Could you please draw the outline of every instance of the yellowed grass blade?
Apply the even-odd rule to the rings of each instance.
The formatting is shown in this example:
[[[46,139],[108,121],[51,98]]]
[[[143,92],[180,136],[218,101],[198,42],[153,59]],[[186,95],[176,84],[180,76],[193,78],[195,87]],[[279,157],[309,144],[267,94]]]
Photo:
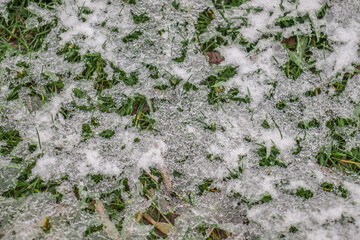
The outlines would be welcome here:
[[[340,159],[341,162],[349,163],[353,164],[360,165],[360,163],[347,160],[342,160]]]

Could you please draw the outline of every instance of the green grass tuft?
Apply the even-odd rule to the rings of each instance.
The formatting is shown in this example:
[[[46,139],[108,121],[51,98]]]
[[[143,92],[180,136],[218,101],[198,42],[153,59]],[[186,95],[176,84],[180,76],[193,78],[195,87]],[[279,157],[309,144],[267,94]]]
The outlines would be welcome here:
[[[64,59],[69,62],[72,63],[76,63],[82,61],[82,57],[79,53],[80,48],[76,45],[74,44],[66,43],[64,47],[56,53],[58,54],[56,55],[64,55]]]
[[[295,195],[301,197],[305,198],[303,199],[308,199],[312,198],[314,194],[313,193],[312,191],[302,188],[304,187],[299,187],[296,191]]]
[[[315,47],[316,48],[326,50],[332,50],[330,46],[326,35],[322,33],[316,33],[314,32],[309,35],[295,35],[288,38],[284,38],[282,41],[283,45],[288,52],[290,58],[281,69],[283,69],[287,77],[296,80],[304,70],[306,68],[310,70],[311,72],[316,73],[315,64],[316,61],[314,57],[312,57],[313,53],[311,52],[311,48]]]
[[[139,37],[143,35],[143,32],[138,30],[136,31],[134,31],[130,33],[124,37],[123,36],[122,40],[124,43],[129,43],[139,39]]]
[[[115,84],[117,82],[116,78],[117,76],[119,80],[123,81],[125,85],[130,86],[132,86],[138,83],[139,79],[138,78],[138,74],[135,72],[131,72],[128,77],[125,71],[121,70],[120,68],[116,66],[112,63],[110,63],[110,65],[114,71],[113,80]]]
[[[208,8],[201,12],[200,12],[196,23],[195,25],[195,29],[198,35],[199,35],[206,32],[207,28],[207,27],[212,21],[215,17],[214,13],[213,12],[210,8]]]
[[[240,103],[250,103],[250,93],[244,97],[238,97],[239,89],[235,88],[230,89],[226,92],[222,82],[225,82],[237,74],[236,68],[228,64],[223,70],[219,71],[216,75],[212,75],[208,77],[204,80],[199,83],[205,85],[210,89],[208,96],[208,100],[209,104],[216,104],[214,103],[220,104],[224,102],[236,101]]]
[[[331,147],[327,148],[323,147],[323,149],[319,151],[316,157],[317,162],[321,165],[326,167],[339,169],[342,172],[348,174],[354,174],[358,175],[360,172],[360,147],[356,147],[349,149],[343,149],[342,147],[332,145]]]
[[[146,13],[142,13],[138,15],[137,15],[132,11],[130,12],[132,17],[135,24],[139,24],[149,21],[151,18],[146,15]]]
[[[261,157],[261,161],[260,159],[259,164],[261,166],[275,166],[275,165],[286,168],[286,165],[279,159],[277,157],[280,153],[279,149],[274,145],[271,147],[269,155],[267,154],[267,150],[266,146],[259,144],[261,146],[257,151],[258,156]]]
[[[22,139],[18,130],[14,129],[5,130],[3,127],[0,127],[0,141],[4,141],[6,143],[2,145],[0,145],[0,155],[5,156],[5,155],[9,155],[11,152],[23,139]]]
[[[12,0],[7,5],[8,18],[7,21],[4,17],[0,17],[0,61],[2,60],[6,53],[14,54],[16,55],[21,54],[25,54],[34,51],[38,51],[41,47],[47,35],[51,30],[51,29],[57,25],[56,19],[53,23],[41,24],[43,20],[41,18],[37,18],[40,26],[33,28],[28,28],[25,23],[27,19],[35,18],[37,16],[31,12],[26,8],[31,1],[25,0]],[[54,6],[52,3],[56,4],[59,1],[33,1],[38,3],[41,7],[49,7]]]
[[[104,138],[110,139],[115,133],[115,131],[110,129],[106,129],[104,130],[98,135]]]
[[[103,224],[99,225],[92,225],[87,228],[84,233],[83,236],[86,237],[91,234],[95,232],[97,232],[103,230]]]
[[[54,181],[45,182],[39,177],[30,178],[32,172],[32,168],[36,165],[36,160],[28,165],[20,174],[18,178],[17,178],[15,182],[16,184],[15,188],[11,187],[6,191],[2,193],[3,197],[9,198],[11,197],[17,199],[22,197],[26,197],[33,194],[40,192],[48,192],[52,194],[56,197],[56,203],[60,203],[62,198],[62,194],[58,193],[56,189],[60,184]]]
[[[212,0],[213,3],[215,7],[219,9],[220,8],[226,8],[237,7],[250,0]]]
[[[320,122],[316,119],[314,117],[311,121],[307,122],[303,121],[299,122],[298,127],[298,128],[305,129],[309,129],[311,127],[318,127],[320,126]]]

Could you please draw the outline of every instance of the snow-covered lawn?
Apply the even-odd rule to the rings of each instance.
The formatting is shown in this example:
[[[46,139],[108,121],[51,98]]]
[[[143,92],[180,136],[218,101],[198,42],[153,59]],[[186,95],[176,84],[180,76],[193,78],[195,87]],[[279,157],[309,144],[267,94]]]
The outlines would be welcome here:
[[[360,0],[82,0],[0,0],[0,239],[281,239],[358,239],[360,235],[360,76]]]

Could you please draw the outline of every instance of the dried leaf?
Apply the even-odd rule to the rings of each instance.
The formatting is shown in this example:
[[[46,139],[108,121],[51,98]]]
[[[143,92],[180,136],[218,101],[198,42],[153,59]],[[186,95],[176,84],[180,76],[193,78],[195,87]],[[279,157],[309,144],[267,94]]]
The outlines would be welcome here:
[[[223,61],[226,59],[219,54],[221,53],[215,52],[206,52],[205,54],[208,56],[210,65],[216,64],[217,65],[218,65]]]
[[[157,228],[158,230],[167,235],[168,235],[171,230],[172,230],[174,226],[168,223],[160,222],[156,222],[149,214],[145,213],[144,216],[144,218]]]

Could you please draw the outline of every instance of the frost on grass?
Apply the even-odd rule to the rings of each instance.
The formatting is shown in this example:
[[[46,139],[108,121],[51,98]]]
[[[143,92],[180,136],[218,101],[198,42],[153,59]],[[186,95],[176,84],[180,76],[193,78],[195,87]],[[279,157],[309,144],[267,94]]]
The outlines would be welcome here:
[[[0,202],[0,237],[7,239],[59,238],[64,239],[156,239],[163,237],[170,239],[223,239],[230,237],[237,239],[355,239],[359,232],[359,174],[360,170],[359,121],[360,112],[359,77],[359,5],[352,1],[262,1],[258,0],[166,1],[135,0],[113,1],[31,1],[13,0],[0,3],[0,61],[0,156]]]

